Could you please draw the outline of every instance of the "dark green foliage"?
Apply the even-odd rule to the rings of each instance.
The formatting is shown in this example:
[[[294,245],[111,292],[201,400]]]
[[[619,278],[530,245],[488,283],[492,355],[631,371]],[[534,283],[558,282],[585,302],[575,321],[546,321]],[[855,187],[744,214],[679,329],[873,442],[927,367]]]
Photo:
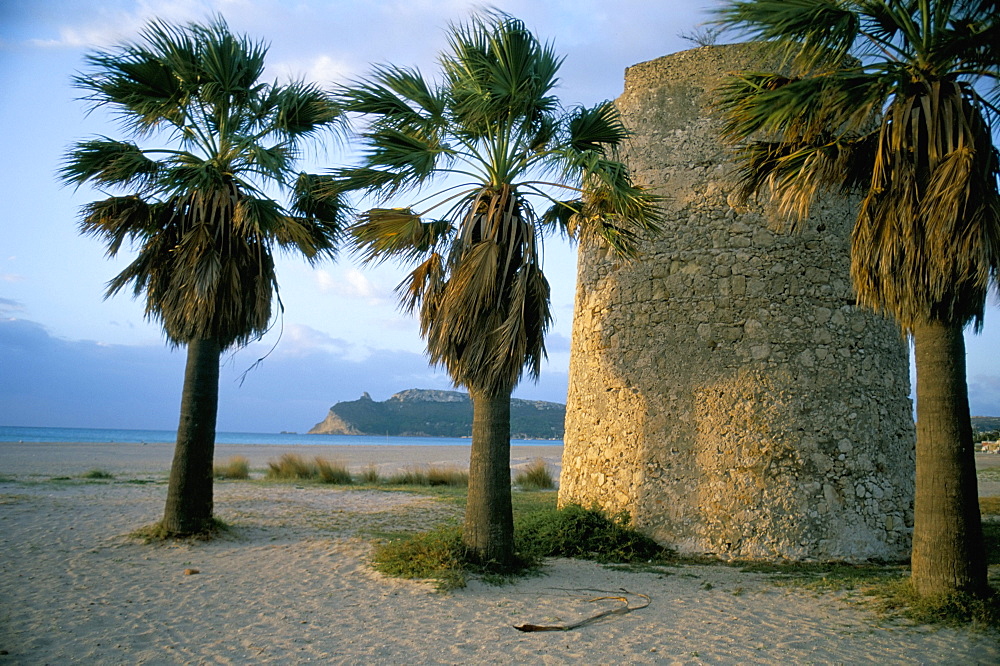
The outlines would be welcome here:
[[[505,574],[523,574],[536,568],[544,557],[570,557],[620,563],[664,563],[671,558],[672,552],[628,526],[628,520],[622,516],[611,518],[599,511],[572,505],[560,510],[553,508],[554,496],[549,493],[514,493],[516,558],[514,564],[504,569]],[[435,579],[440,589],[451,589],[464,586],[468,575],[485,576],[487,581],[498,581],[489,564],[478,563],[462,542],[461,527],[447,526],[432,531],[404,537],[376,546],[373,556],[374,567],[384,574],[406,578]]]
[[[460,527],[453,526],[387,542],[376,547],[373,553],[373,566],[377,571],[390,576],[409,579],[435,579],[439,590],[445,590],[464,587],[466,578]]]
[[[558,510],[535,513],[516,522],[515,533],[520,552],[527,558],[556,557],[567,557],[617,563],[663,561],[671,557],[672,552],[649,537],[630,527],[627,515],[609,516],[598,509],[586,509],[577,505],[569,505]]]

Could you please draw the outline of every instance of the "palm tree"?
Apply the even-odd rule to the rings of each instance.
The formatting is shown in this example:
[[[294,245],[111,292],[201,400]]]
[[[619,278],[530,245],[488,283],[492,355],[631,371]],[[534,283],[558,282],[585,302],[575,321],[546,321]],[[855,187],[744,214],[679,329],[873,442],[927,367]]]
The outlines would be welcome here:
[[[633,184],[626,168],[612,154],[627,135],[611,102],[564,112],[552,92],[561,60],[516,18],[491,12],[449,29],[449,48],[441,57],[443,76],[439,85],[427,81],[418,71],[390,66],[376,68],[370,77],[342,91],[343,107],[369,121],[361,140],[366,149],[362,166],[336,171],[325,182],[326,192],[363,191],[380,202],[439,183],[435,193],[404,208],[371,208],[362,214],[354,230],[358,246],[367,262],[394,258],[414,268],[397,288],[405,310],[417,311],[431,361],[444,366],[457,386],[468,389],[474,407],[469,492],[462,541],[473,558],[503,570],[514,561],[509,461],[510,395],[525,373],[537,379],[545,353],[544,336],[550,322],[549,287],[542,270],[540,242],[547,231],[556,230],[601,241],[622,257],[634,253],[639,232],[654,229],[657,197]]]
[[[917,470],[911,582],[920,596],[957,592],[986,594],[986,566],[979,511],[967,390],[963,330],[971,322],[977,333],[982,327],[986,297],[1000,274],[1000,162],[990,134],[1000,99],[1000,6],[996,0],[735,0],[722,9],[719,20],[773,46],[784,59],[784,73],[741,73],[722,89],[722,105],[727,113],[726,136],[738,145],[741,165],[739,192],[744,201],[759,192],[772,192],[778,213],[795,225],[805,218],[814,194],[824,189],[859,193],[862,198],[852,237],[851,272],[858,304],[891,315],[914,341],[917,376]]]
[[[341,221],[336,200],[319,203],[300,195],[295,215],[271,198],[264,188],[294,186],[305,196],[312,184],[306,175],[297,180],[293,168],[301,141],[338,125],[341,114],[329,95],[301,81],[283,85],[261,83],[267,46],[232,34],[221,17],[207,25],[174,26],[153,21],[141,32],[141,41],[87,56],[91,71],[74,78],[93,108],[106,107],[116,112],[123,129],[132,137],[167,147],[142,147],[136,143],[100,137],[78,143],[68,153],[60,173],[66,183],[116,189],[122,194],[91,203],[82,209],[81,232],[105,240],[108,256],[116,256],[127,240],[137,249],[137,257],[108,284],[107,297],[129,288],[136,297],[144,295],[146,316],[161,323],[170,345],[187,345],[187,361],[178,432],[161,532],[168,536],[205,532],[213,527],[212,468],[216,422],[220,353],[258,337],[269,328],[277,285],[273,257],[274,246],[300,252],[310,261],[333,255]]]

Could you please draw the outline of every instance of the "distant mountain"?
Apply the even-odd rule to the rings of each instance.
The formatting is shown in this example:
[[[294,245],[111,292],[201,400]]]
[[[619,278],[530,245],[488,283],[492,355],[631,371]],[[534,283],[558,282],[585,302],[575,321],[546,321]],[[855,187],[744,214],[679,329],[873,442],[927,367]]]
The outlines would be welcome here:
[[[1000,431],[1000,417],[971,416],[973,430],[977,432],[981,432]]]
[[[453,391],[410,389],[395,394],[385,401],[376,403],[366,391],[358,400],[339,402],[331,407],[325,419],[309,430],[309,434],[377,435],[445,437],[471,437],[472,419],[472,404],[467,394]],[[557,403],[511,399],[511,437],[521,439],[560,439],[564,431],[565,405]]]

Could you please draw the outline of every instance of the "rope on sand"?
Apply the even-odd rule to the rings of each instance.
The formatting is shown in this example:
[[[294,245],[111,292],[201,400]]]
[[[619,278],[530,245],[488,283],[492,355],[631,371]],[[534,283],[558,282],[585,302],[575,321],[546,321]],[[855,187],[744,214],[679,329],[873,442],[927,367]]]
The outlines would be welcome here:
[[[623,589],[622,591],[628,594],[640,597],[645,600],[645,604],[638,606],[631,606],[627,597],[613,596],[604,596],[591,599],[587,602],[594,602],[604,600],[613,600],[621,602],[623,606],[601,612],[578,622],[566,625],[540,625],[530,624],[514,625],[515,629],[525,632],[560,631],[569,631],[588,624],[605,617],[616,614],[625,614],[635,610],[639,610],[648,607],[651,601],[649,596],[638,593],[632,593]]]

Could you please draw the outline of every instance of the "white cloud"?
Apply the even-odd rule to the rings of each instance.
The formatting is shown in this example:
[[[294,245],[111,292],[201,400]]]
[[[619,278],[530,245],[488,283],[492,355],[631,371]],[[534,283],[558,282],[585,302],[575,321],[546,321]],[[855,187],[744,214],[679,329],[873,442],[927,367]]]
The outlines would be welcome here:
[[[344,84],[362,73],[346,61],[337,59],[324,53],[311,59],[297,60],[291,60],[274,64],[273,68],[279,81],[292,80],[304,80],[308,82],[315,83],[322,87],[328,87],[332,84]]]
[[[107,47],[136,38],[141,29],[151,20],[157,19],[172,23],[182,23],[205,20],[227,9],[233,9],[249,4],[238,0],[140,0],[126,10],[110,4],[95,7],[82,3],[78,6],[81,12],[66,18],[67,23],[58,26],[58,38],[38,38],[27,40],[34,46],[45,48],[96,48]]]
[[[371,351],[368,347],[351,343],[339,338],[335,338],[323,332],[301,324],[289,324],[283,329],[280,341],[277,342],[276,353],[282,356],[291,357],[299,357],[318,353],[332,356],[338,359],[357,362],[363,361],[371,356]]]
[[[335,275],[326,270],[321,269],[314,272],[314,276],[317,285],[322,292],[329,293],[349,298],[364,300],[369,305],[382,305],[388,302],[391,296],[391,291],[377,285],[357,269],[351,268],[339,272]]]

